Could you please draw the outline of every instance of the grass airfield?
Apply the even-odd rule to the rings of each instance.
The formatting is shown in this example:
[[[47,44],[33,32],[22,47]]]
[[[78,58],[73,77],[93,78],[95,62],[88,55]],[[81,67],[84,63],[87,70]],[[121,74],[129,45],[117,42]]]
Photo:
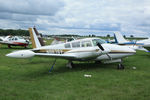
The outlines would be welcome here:
[[[117,63],[109,64],[96,64],[93,62],[75,62],[75,68],[71,69],[67,68],[66,67],[67,60],[57,59],[55,66],[50,74],[49,71],[51,67],[54,60],[53,58],[48,58],[36,57],[28,59],[19,59],[9,58],[4,55],[11,52],[11,51],[25,49],[20,47],[13,47],[12,49],[8,49],[7,46],[1,46],[0,49],[0,100],[149,100],[150,98],[150,53],[143,52],[139,50],[136,55],[125,58],[123,63],[125,66],[124,70],[116,70]],[[89,74],[93,76],[89,78],[84,77],[84,74]],[[136,70],[132,69],[132,67],[136,67]]]

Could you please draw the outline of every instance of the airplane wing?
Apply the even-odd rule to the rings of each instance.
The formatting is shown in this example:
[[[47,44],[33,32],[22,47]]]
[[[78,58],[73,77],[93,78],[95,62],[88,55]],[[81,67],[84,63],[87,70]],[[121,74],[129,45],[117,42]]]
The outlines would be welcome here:
[[[17,44],[19,43],[15,43],[5,42],[0,42],[0,44],[7,45],[12,45]]]
[[[8,45],[8,44],[12,45],[18,43],[16,42],[17,43],[13,42],[3,41],[0,41],[0,44],[4,44]]]
[[[0,41],[0,44],[9,44],[11,43]]]
[[[60,54],[46,53],[38,53],[34,52],[31,50],[18,50],[20,51],[15,51],[6,55],[6,56],[16,58],[29,58],[35,56],[51,57],[55,58],[59,58],[71,60],[88,60],[95,59],[98,55],[99,57],[100,53],[94,52],[88,52],[82,53],[84,52],[78,53],[70,53]],[[101,54],[103,54],[102,52]]]
[[[9,45],[24,45],[26,43],[16,42],[6,42],[0,41],[0,44]]]
[[[76,55],[70,54],[56,54],[42,53],[35,53],[35,56],[40,56],[51,57],[58,58],[69,59],[73,59],[77,58]]]

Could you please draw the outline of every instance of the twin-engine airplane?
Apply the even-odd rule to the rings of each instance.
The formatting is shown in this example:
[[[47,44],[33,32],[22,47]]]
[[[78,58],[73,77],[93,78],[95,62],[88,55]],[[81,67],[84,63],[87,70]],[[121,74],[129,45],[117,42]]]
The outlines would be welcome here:
[[[150,51],[150,38],[149,39],[139,40],[139,41],[135,41],[136,42],[129,41],[124,38],[121,33],[118,33],[118,32],[114,33],[114,38],[116,43],[120,45],[129,46],[131,48],[135,49],[135,50],[143,50],[146,51],[146,50]],[[145,47],[143,48],[143,47]],[[146,48],[144,49],[144,48]],[[147,49],[145,50],[145,49]]]
[[[98,62],[101,61],[105,63],[109,63],[120,62],[117,68],[120,69],[124,69],[124,67],[122,64],[122,58],[132,55],[133,55],[137,52],[136,51],[127,47],[117,45],[113,44],[109,44],[105,43],[105,41],[99,38],[87,38],[83,39],[75,40],[69,42],[53,45],[44,46],[42,41],[40,37],[36,35],[38,35],[38,33],[35,28],[29,28],[29,30],[32,42],[33,49],[29,50],[21,50],[10,53],[5,56],[16,58],[29,58],[35,56],[47,57],[60,58],[68,60],[68,62],[67,67],[72,68],[73,66],[73,62],[71,61],[94,61]]]
[[[21,46],[26,48],[28,46],[29,42],[29,41],[17,36],[7,36],[4,38],[1,37],[0,40],[0,44],[3,44],[8,45],[8,48],[11,48],[11,46]]]

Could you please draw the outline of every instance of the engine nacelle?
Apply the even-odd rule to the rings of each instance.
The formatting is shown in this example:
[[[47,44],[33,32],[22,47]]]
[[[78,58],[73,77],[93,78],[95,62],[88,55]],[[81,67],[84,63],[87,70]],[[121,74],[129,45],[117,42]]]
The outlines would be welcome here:
[[[33,51],[29,50],[22,50],[18,51],[15,51],[6,55],[6,56],[16,58],[29,58],[34,56],[35,54]]]

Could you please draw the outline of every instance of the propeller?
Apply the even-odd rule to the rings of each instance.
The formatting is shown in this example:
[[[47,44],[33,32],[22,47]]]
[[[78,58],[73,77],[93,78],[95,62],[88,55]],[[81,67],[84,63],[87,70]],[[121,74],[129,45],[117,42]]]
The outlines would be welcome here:
[[[104,51],[104,49],[101,44],[97,42],[97,46],[103,51]]]
[[[97,46],[103,51],[105,51],[105,50],[101,44],[97,42]],[[107,53],[109,52],[105,53],[108,57],[111,61],[112,60],[111,56]]]

